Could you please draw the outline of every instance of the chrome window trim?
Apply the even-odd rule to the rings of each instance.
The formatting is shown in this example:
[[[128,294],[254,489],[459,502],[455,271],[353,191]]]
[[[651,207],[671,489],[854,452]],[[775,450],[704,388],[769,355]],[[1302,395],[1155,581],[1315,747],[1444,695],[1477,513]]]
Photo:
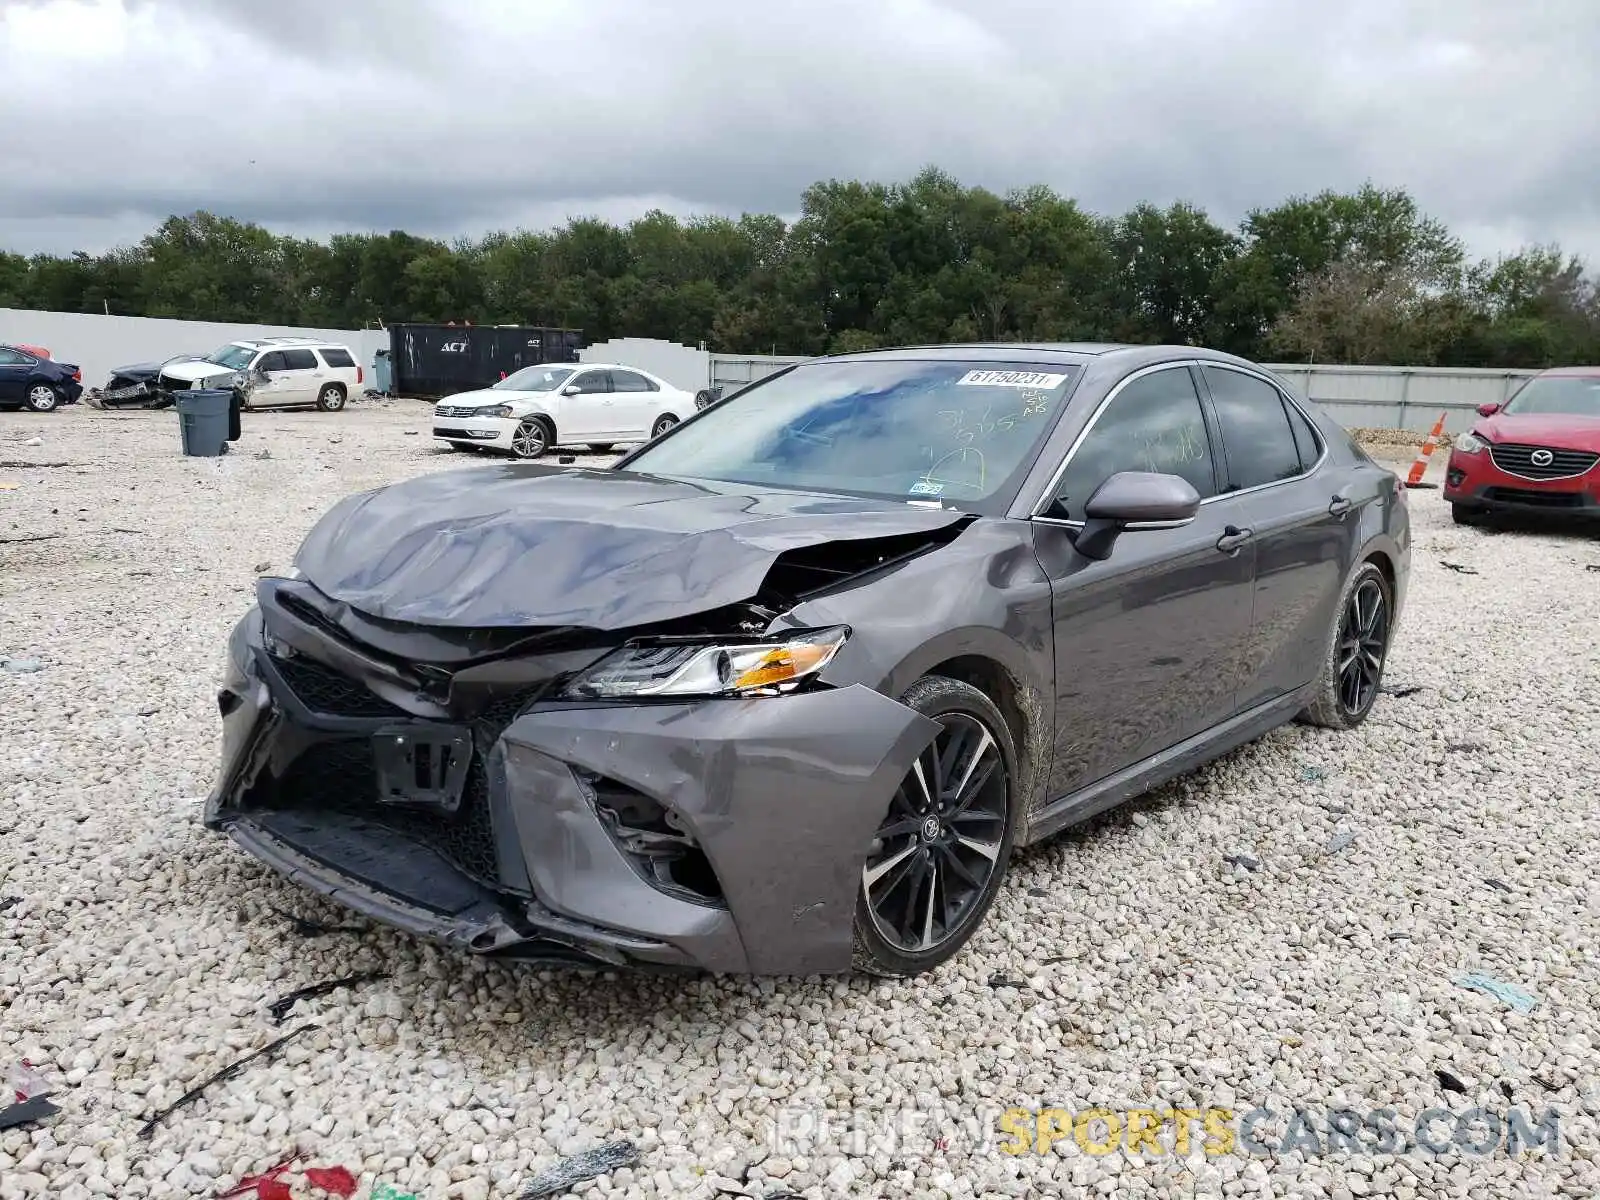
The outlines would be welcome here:
[[[1027,519],[1068,527],[1082,527],[1082,521],[1043,517],[1043,513],[1055,495],[1061,479],[1085,440],[1095,427],[1105,411],[1127,386],[1145,377],[1164,370],[1212,367],[1255,378],[1268,385],[1306,420],[1318,444],[1320,453],[1312,465],[1291,477],[1202,498],[1202,506],[1221,500],[1228,500],[1303,480],[1321,468],[1330,456],[1329,442],[1310,415],[1287,390],[1265,373],[1233,364],[1201,359],[1182,359],[1153,364],[1131,373],[1109,391],[1076,436]],[[1181,527],[1170,523],[1142,523],[1128,526],[1129,530]],[[1199,396],[1203,409],[1207,397]]]

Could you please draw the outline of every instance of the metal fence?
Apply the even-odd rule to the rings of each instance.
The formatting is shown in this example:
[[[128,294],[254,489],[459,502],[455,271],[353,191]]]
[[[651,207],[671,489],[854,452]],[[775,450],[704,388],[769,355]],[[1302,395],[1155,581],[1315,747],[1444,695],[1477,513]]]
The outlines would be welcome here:
[[[796,363],[806,360],[800,356],[745,356],[741,357],[710,355],[710,387],[721,387],[726,391],[736,390]]]
[[[1469,428],[1479,404],[1504,402],[1534,371],[1522,371],[1370,366],[1313,366],[1285,364],[1270,367],[1295,389],[1311,399],[1347,428],[1383,428],[1427,432],[1442,413],[1446,416],[1446,432],[1459,433]]]
[[[1479,404],[1504,402],[1519,385],[1537,372],[1526,370],[1488,370],[1412,367],[1277,364],[1268,366],[1302,395],[1310,398],[1347,428],[1381,428],[1428,432],[1442,412],[1446,417],[1446,432],[1459,433],[1469,427]],[[711,356],[710,363],[711,383],[732,391],[804,359],[780,356]]]

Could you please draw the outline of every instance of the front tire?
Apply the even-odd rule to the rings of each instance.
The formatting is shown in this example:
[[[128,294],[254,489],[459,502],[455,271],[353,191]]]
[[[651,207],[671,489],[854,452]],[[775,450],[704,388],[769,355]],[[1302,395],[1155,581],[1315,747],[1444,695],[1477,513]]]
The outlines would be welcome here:
[[[1327,653],[1311,704],[1299,716],[1306,723],[1337,730],[1351,730],[1365,721],[1378,697],[1393,631],[1393,593],[1385,574],[1370,560],[1360,566],[1342,592]]]
[[[344,408],[346,401],[346,393],[344,387],[338,384],[328,384],[321,389],[318,395],[316,403],[318,409],[325,412],[335,412]]]
[[[1451,507],[1454,524],[1469,526],[1479,526],[1484,523],[1485,517],[1483,510],[1459,503],[1453,503]]]
[[[35,384],[30,386],[27,396],[26,405],[29,410],[42,413],[55,410],[60,403],[60,396],[54,388],[47,384]]]
[[[911,687],[901,701],[944,727],[899,785],[864,862],[855,919],[853,964],[857,970],[880,977],[907,977],[931,970],[955,955],[979,927],[1003,881],[1022,814],[1014,737],[991,699],[972,685],[940,676],[926,676]]]
[[[518,458],[533,459],[540,457],[548,451],[554,439],[554,429],[544,417],[530,417],[521,421],[513,433],[511,444],[512,453]]]

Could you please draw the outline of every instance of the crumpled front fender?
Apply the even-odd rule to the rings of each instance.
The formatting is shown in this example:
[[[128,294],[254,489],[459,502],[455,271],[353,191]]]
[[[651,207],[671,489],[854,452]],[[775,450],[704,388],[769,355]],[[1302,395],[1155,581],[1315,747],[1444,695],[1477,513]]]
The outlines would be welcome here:
[[[595,815],[591,798],[569,769],[580,767],[634,788],[674,811],[693,834],[718,876],[746,961],[721,963],[722,968],[783,975],[849,971],[861,868],[892,797],[917,756],[937,736],[938,723],[862,685],[772,698],[715,700],[683,704],[536,708],[513,722],[503,734],[508,802],[536,893],[546,905],[571,917],[676,943],[714,934],[716,911],[707,909],[697,929],[692,905],[666,897],[639,878]]]

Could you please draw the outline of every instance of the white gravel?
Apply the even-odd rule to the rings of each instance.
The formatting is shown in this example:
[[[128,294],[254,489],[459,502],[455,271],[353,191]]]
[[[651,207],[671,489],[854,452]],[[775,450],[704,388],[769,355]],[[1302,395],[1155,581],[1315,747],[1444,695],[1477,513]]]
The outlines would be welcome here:
[[[57,539],[0,545],[0,658],[40,661],[37,673],[0,668],[0,896],[20,900],[0,914],[0,1069],[22,1057],[56,1066],[63,1114],[48,1124],[0,1133],[0,1198],[211,1195],[296,1148],[318,1165],[338,1164],[426,1199],[503,1197],[559,1157],[622,1136],[639,1142],[643,1163],[578,1190],[618,1196],[709,1197],[743,1179],[748,1194],[903,1196],[1589,1196],[1600,1186],[1595,1134],[1600,1105],[1600,804],[1600,620],[1600,544],[1546,533],[1492,534],[1452,527],[1437,491],[1411,494],[1417,532],[1413,592],[1388,682],[1426,690],[1384,702],[1368,725],[1350,736],[1289,727],[1185,781],[1021,858],[985,928],[954,964],[910,984],[586,977],[487,966],[380,929],[302,939],[272,909],[350,923],[196,825],[216,761],[215,685],[227,630],[247,605],[258,568],[284,564],[313,519],[341,494],[416,473],[484,461],[433,449],[421,406],[360,404],[343,414],[248,415],[244,440],[223,460],[182,459],[172,414],[0,414],[1,539],[60,533]],[[1557,1154],[1494,1154],[1087,1156],[1066,1139],[1050,1156],[1002,1154],[992,1116],[1005,1106],[1396,1109],[1401,1125],[1429,1106],[1507,1108],[1554,1109],[1562,1125]],[[902,1145],[772,1144],[780,1112],[806,1107],[917,1136]],[[222,1066],[306,1020],[321,1027],[215,1087],[140,1142],[140,1120]],[[264,1005],[295,987],[368,969],[391,977],[304,1003],[279,1027]],[[1454,982],[1473,968],[1528,989],[1540,1002],[1526,1017]],[[1441,1091],[1439,1067],[1464,1081],[1467,1096]],[[893,1114],[931,1112],[921,1128]]]

